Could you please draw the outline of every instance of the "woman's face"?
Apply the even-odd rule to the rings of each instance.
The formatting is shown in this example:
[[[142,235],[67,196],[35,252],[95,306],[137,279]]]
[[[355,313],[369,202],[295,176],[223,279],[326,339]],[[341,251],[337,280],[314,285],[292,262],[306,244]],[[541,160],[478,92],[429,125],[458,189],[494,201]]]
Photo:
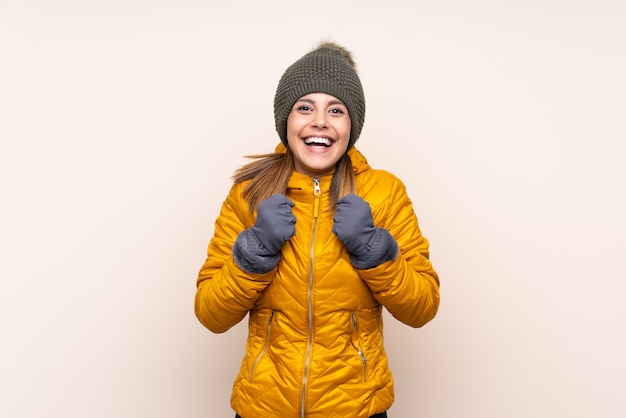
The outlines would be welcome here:
[[[317,178],[329,173],[347,150],[351,131],[351,121],[346,106],[335,97],[324,93],[311,93],[300,98],[294,105],[287,119],[287,137],[289,147],[294,157],[295,171]]]

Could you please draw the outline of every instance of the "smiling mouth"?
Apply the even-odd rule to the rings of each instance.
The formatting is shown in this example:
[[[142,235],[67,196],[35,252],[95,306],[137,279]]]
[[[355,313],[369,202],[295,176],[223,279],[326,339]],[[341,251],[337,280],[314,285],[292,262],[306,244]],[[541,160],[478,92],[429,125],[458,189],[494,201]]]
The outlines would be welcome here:
[[[332,139],[324,137],[308,137],[304,138],[304,143],[309,146],[326,147],[326,148],[332,146],[334,142]]]

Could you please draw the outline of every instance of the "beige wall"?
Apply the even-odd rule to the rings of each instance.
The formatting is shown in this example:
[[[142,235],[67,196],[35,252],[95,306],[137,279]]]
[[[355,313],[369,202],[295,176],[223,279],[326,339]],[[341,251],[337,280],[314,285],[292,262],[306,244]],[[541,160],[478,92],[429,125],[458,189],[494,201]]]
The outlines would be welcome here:
[[[230,417],[229,393],[243,350],[245,323],[220,336],[208,333],[193,317],[194,282],[232,173],[246,154],[271,151],[276,143],[271,105],[281,71],[321,39],[331,38],[354,50],[366,92],[369,113],[358,145],[375,167],[387,169],[405,180],[442,279],[442,303],[439,316],[425,328],[416,331],[387,318],[386,341],[398,388],[391,418],[625,417],[626,287],[626,206],[624,154],[626,98],[626,4],[620,0],[542,1],[354,1],[281,2],[0,0],[0,417],[121,417]]]

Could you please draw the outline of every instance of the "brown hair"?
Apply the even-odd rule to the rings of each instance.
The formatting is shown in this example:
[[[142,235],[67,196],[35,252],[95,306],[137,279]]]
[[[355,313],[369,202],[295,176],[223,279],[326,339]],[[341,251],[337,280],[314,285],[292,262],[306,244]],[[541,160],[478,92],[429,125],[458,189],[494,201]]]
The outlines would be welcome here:
[[[289,180],[294,169],[293,155],[287,146],[285,153],[279,153],[252,155],[247,157],[255,160],[241,167],[234,173],[233,178],[235,184],[251,179],[253,180],[243,189],[243,197],[249,205],[252,213],[262,201],[275,194],[286,194]],[[337,162],[331,183],[330,192],[330,210],[335,210],[337,200],[348,194],[356,192],[356,184],[350,157],[346,151],[341,159]]]

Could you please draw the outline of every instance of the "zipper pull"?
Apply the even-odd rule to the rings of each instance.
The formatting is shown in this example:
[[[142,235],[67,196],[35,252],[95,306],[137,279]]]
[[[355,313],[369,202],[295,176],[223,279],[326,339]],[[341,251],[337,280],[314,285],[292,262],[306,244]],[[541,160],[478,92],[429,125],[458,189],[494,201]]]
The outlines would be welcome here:
[[[319,179],[313,179],[314,185],[314,194],[315,196],[319,196],[321,193],[320,183]]]
[[[314,185],[314,210],[313,215],[315,219],[317,219],[319,215],[320,196],[321,194],[320,182],[319,179],[313,179]]]

